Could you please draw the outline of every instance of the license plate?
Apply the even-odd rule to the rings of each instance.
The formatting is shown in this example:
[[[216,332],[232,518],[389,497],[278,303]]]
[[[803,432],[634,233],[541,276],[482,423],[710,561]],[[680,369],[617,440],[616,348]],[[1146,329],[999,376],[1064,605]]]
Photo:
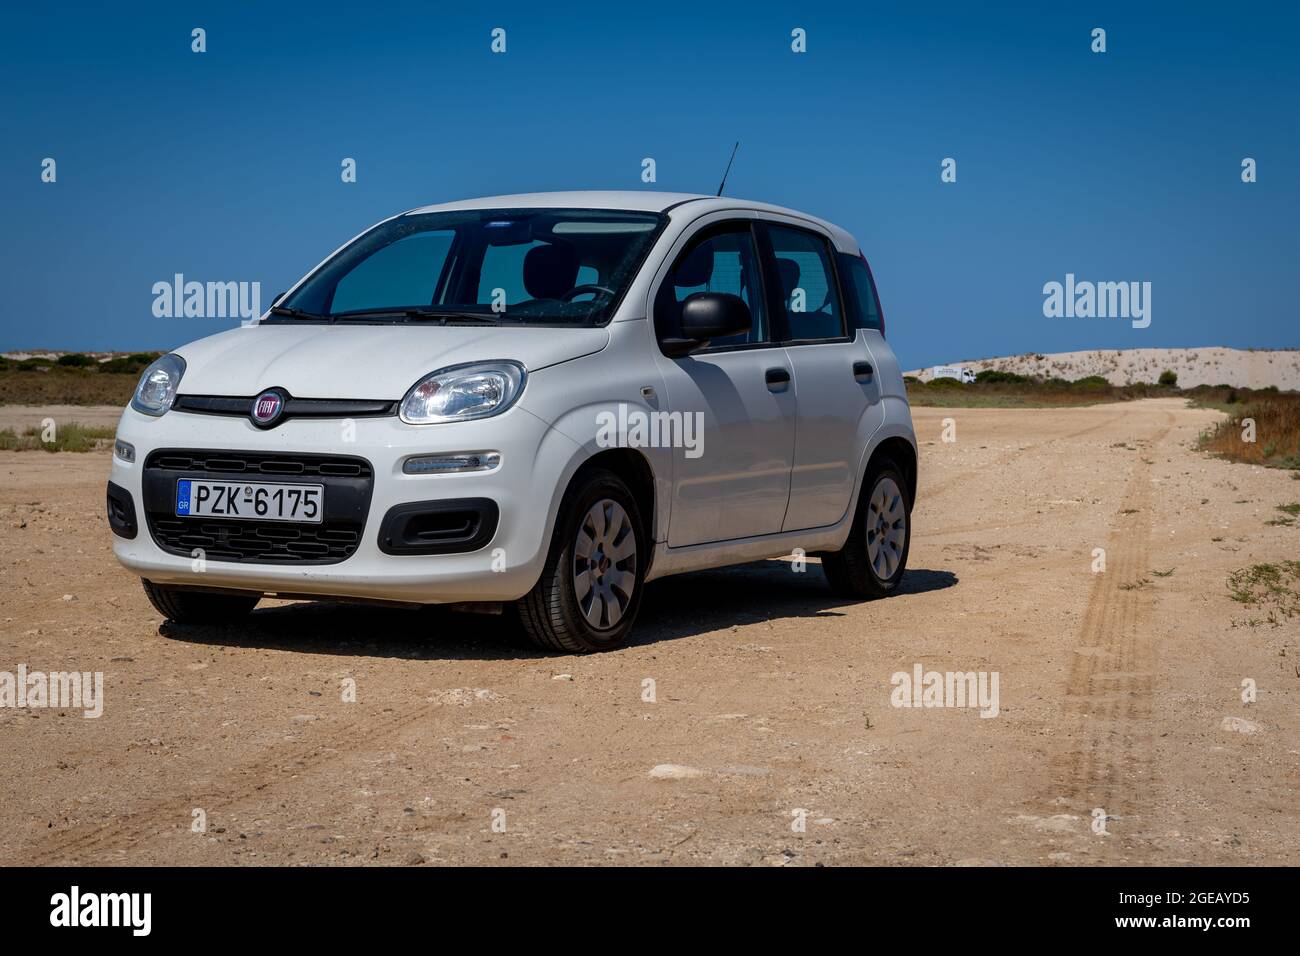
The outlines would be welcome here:
[[[323,501],[323,485],[308,485],[181,479],[177,481],[176,516],[209,517],[318,523],[322,521]]]

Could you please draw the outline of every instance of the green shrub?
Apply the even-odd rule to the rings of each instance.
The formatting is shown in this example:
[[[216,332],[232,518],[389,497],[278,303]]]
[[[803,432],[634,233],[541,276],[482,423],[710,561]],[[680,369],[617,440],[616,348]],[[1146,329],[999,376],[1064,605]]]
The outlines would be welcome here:
[[[80,353],[69,353],[58,357],[57,362],[58,366],[84,368],[96,364],[96,360],[90,356]]]
[[[1162,386],[1177,387],[1177,374],[1171,370],[1167,369],[1160,374],[1157,384]]]
[[[1109,388],[1110,384],[1105,377],[1097,375],[1091,375],[1075,380],[1070,383],[1072,387],[1089,389],[1104,388]]]
[[[1016,373],[990,369],[978,371],[975,378],[977,383],[982,384],[1012,383],[1017,384],[1029,383],[1033,380],[1026,376]]]

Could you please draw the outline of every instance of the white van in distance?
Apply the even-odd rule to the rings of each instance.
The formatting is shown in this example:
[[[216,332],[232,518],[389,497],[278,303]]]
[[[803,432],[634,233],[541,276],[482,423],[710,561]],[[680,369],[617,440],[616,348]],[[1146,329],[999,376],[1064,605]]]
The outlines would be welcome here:
[[[796,549],[818,556],[831,588],[853,599],[889,595],[900,589],[907,561],[917,474],[916,443],[900,366],[889,346],[871,272],[853,236],[828,222],[789,209],[728,198],[637,191],[513,195],[424,207],[388,218],[341,247],[290,290],[257,322],[184,345],[147,368],[118,428],[106,501],[116,557],[140,577],[155,608],[178,623],[230,622],[250,612],[263,596],[508,608],[536,644],[571,653],[610,649],[626,641],[648,581],[668,575],[788,555]]]
[[[953,366],[937,366],[932,368],[931,380],[943,378],[955,379],[965,384],[974,383],[977,379],[974,371],[968,368]]]

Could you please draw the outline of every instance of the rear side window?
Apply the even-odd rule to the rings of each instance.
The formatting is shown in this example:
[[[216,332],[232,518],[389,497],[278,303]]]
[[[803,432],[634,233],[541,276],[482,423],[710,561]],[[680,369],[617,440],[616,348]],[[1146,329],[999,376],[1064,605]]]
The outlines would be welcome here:
[[[781,301],[785,310],[789,338],[794,341],[832,339],[845,335],[829,248],[824,238],[813,233],[769,223],[767,227],[774,257]]]
[[[846,307],[852,328],[881,330],[880,310],[871,278],[866,264],[862,257],[844,253],[838,253],[839,269],[846,297]]]

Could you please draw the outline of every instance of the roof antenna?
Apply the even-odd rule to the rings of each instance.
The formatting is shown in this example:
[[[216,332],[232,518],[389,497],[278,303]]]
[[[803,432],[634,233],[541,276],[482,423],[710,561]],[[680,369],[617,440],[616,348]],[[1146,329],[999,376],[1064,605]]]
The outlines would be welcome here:
[[[737,141],[734,145],[733,150],[717,192],[716,196],[720,197],[722,193],[728,175],[740,143]]]

